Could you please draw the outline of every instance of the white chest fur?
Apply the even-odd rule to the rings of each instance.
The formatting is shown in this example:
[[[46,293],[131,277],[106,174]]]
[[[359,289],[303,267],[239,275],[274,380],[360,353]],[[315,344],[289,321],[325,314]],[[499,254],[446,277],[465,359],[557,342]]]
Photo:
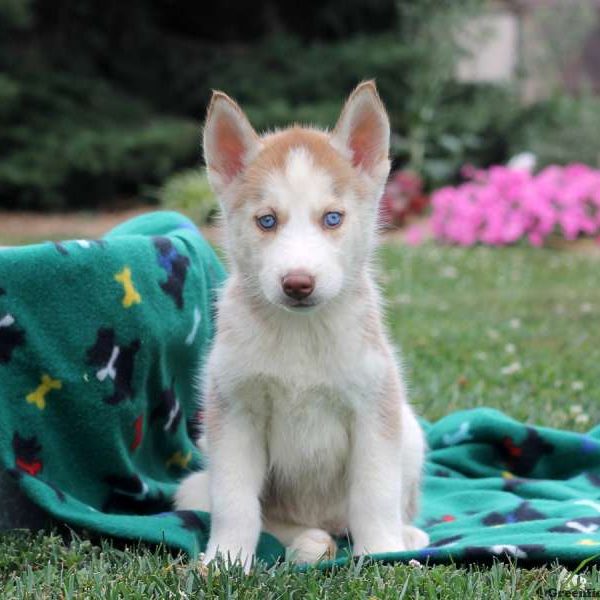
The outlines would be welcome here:
[[[361,411],[372,409],[373,395],[389,362],[366,341],[361,323],[364,304],[343,315],[339,311],[331,319],[327,316],[308,327],[307,321],[286,319],[282,326],[272,320],[266,327],[247,314],[239,316],[246,326],[240,329],[233,324],[223,327],[209,362],[209,376],[226,398],[235,398],[239,408],[252,414],[259,430],[267,453],[268,473],[263,496],[264,511],[274,517],[330,530],[340,530],[346,525],[347,471],[350,455],[353,422]]]
[[[354,411],[331,388],[315,387],[295,392],[280,385],[270,385],[269,398],[270,409],[264,425],[264,438],[266,443],[268,460],[268,475],[263,496],[264,512],[274,518],[335,530],[345,527],[346,508],[344,503],[347,493],[347,468],[350,452],[350,441]]]
[[[389,366],[389,357],[368,342],[364,327],[369,305],[376,304],[376,299],[366,297],[360,304],[336,306],[308,318],[304,315],[282,314],[265,319],[253,313],[247,306],[236,304],[236,298],[226,289],[222,302],[222,314],[236,315],[235,321],[228,316],[228,322],[220,322],[219,332],[208,366],[210,376],[215,378],[223,393],[235,393],[236,388],[267,382],[278,385],[277,394],[287,396],[293,404],[306,391],[312,396],[317,389],[329,402],[354,405],[364,399]]]
[[[330,540],[329,534],[350,530],[359,553],[417,548],[427,544],[427,536],[408,524],[416,514],[424,448],[423,435],[408,404],[391,347],[381,330],[376,298],[366,295],[364,301],[308,321],[286,319],[284,325],[275,318],[266,322],[247,312],[250,308],[225,297],[217,338],[206,368],[207,406],[217,407],[210,427],[207,422],[209,470],[212,490],[220,496],[207,502],[206,480],[201,472],[189,477],[178,492],[177,507],[211,509],[215,531],[208,551],[215,553],[217,547],[236,548],[244,536],[243,548],[253,549],[262,526],[293,545],[302,538],[301,532]],[[239,512],[235,527],[228,521]]]

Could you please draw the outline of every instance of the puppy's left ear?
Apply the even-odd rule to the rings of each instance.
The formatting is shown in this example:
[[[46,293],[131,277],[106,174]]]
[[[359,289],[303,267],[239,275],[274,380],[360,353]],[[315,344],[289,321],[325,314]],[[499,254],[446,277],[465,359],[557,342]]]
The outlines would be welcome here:
[[[373,81],[365,81],[357,86],[346,102],[332,135],[332,143],[341,150],[349,153],[354,166],[376,178],[387,177],[389,170],[389,151],[390,129],[388,116]]]

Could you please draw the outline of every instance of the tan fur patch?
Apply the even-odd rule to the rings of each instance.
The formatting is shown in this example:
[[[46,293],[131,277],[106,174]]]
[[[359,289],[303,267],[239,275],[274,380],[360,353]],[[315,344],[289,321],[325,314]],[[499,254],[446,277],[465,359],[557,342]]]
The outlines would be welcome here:
[[[371,299],[366,307],[366,311],[362,325],[364,342],[370,347],[375,349],[385,355],[387,360],[393,360],[393,355],[391,351],[383,324],[383,319],[381,309],[377,300],[373,299],[373,295],[370,291],[368,282],[362,280],[361,285],[362,290],[361,294],[363,298]]]
[[[400,438],[402,423],[402,405],[400,397],[401,393],[400,385],[397,374],[394,369],[391,369],[381,390],[378,405],[378,412],[383,426],[382,433],[387,439],[396,440]]]
[[[359,184],[355,173],[349,161],[344,158],[329,142],[329,137],[326,132],[294,126],[288,129],[265,136],[262,140],[263,146],[257,157],[248,167],[242,176],[241,187],[238,199],[249,200],[260,197],[266,178],[275,171],[282,171],[285,167],[288,156],[291,150],[295,148],[304,148],[308,151],[316,166],[322,169],[331,175],[335,187],[340,193]]]
[[[205,401],[204,422],[206,433],[209,439],[219,434],[222,426],[222,414],[223,408],[221,399],[219,394],[215,387],[210,387]]]
[[[367,312],[363,326],[365,342],[370,346],[379,350],[383,350],[385,346],[382,327],[378,312],[375,308],[373,308]]]

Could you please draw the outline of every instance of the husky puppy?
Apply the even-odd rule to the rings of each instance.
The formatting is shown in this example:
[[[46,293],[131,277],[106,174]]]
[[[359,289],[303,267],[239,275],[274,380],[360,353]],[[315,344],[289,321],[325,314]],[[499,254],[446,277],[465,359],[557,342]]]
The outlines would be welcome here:
[[[206,449],[209,470],[192,474],[182,482],[175,499],[176,508],[211,511],[212,529],[204,560],[208,562],[218,554],[231,560],[239,558],[248,570],[262,529],[274,535],[287,547],[289,557],[299,562],[312,562],[335,553],[334,535],[351,534],[354,555],[402,551],[427,546],[429,536],[410,524],[417,513],[425,445],[423,434],[408,403],[400,365],[383,326],[380,295],[373,278],[372,260],[376,241],[378,205],[389,171],[389,121],[373,81],[360,84],[348,99],[332,132],[295,126],[259,137],[238,105],[224,93],[214,91],[204,128],[204,151],[210,182],[222,205],[231,273],[218,303],[217,334],[203,375]]]

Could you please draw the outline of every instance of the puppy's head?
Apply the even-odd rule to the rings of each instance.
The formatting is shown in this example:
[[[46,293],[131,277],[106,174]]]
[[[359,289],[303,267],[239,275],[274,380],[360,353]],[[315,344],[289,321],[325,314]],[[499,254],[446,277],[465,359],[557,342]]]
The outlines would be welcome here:
[[[327,303],[355,285],[372,251],[378,203],[389,171],[389,121],[373,82],[364,82],[357,87],[347,101],[333,131],[329,132],[296,126],[261,137],[255,132],[244,113],[232,99],[220,92],[214,92],[209,108],[204,133],[204,153],[210,182],[222,205],[232,266],[240,275],[246,292],[262,301],[290,310],[305,311]]]

